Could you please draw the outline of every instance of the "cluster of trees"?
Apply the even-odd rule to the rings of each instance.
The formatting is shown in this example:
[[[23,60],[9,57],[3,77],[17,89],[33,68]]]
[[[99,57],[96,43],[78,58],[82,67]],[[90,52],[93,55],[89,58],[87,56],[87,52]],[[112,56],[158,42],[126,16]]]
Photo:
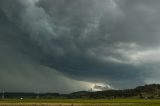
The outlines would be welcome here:
[[[43,98],[49,98],[47,99],[52,98],[62,98],[66,96],[64,94],[54,93],[16,93],[6,92],[4,93],[0,93],[0,95],[2,99],[7,98],[16,98],[20,99],[29,98],[38,98],[36,99]]]
[[[50,97],[50,99],[55,98],[69,98],[67,99],[76,98],[91,98],[100,99],[104,98],[108,99],[117,98],[126,98],[130,97],[147,98],[160,98],[160,84],[154,84],[150,85],[140,86],[134,89],[120,90],[110,90],[94,92],[84,91],[76,92],[69,94],[50,93],[40,94],[42,93],[7,93],[3,94],[5,93],[0,93],[1,97],[4,98],[4,97],[7,98],[45,98],[49,99]]]

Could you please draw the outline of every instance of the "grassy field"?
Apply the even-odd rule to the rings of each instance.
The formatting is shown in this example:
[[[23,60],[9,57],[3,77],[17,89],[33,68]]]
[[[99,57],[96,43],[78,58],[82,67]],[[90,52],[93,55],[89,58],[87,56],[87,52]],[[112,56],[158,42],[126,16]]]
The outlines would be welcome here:
[[[160,106],[160,100],[151,100],[135,99],[110,99],[112,100],[106,99],[25,99],[21,100],[17,99],[0,99],[0,106]]]

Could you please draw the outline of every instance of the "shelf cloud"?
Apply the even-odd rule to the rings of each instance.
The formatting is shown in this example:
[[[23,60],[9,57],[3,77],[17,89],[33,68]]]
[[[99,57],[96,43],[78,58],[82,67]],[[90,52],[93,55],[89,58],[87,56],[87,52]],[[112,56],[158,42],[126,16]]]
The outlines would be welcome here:
[[[36,92],[37,90],[43,92],[63,92],[65,93],[80,90],[87,90],[95,84],[93,83],[100,83],[118,89],[129,88],[148,83],[156,83],[160,81],[159,77],[160,73],[159,69],[160,59],[159,60],[160,52],[160,13],[159,9],[160,1],[158,0],[99,0],[21,0],[0,0],[0,77],[1,90],[16,91],[29,91]]]

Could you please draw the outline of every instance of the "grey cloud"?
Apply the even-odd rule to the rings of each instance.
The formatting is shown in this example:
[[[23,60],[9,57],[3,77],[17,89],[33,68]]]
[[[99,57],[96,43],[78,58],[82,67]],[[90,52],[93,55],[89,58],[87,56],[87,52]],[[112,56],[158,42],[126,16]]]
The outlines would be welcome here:
[[[159,73],[156,67],[160,60],[155,58],[159,55],[159,17],[159,6],[160,2],[157,0],[152,1],[148,0],[100,0],[92,0],[88,1],[84,0],[57,0],[30,0],[26,1],[18,0],[13,1],[11,0],[0,0],[1,16],[1,23],[3,23],[0,27],[1,46],[0,49],[5,51],[3,52],[0,57],[7,57],[7,53],[14,52],[17,54],[21,54],[22,61],[28,61],[22,58],[28,58],[39,66],[49,67],[55,69],[63,74],[67,77],[78,80],[89,82],[94,82],[99,81],[104,83],[108,83],[118,88],[130,87],[146,83],[147,79],[154,77],[154,73]],[[42,70],[34,72],[34,69],[32,73],[37,74],[43,72]],[[12,56],[11,57],[3,60],[9,61]],[[20,61],[15,58],[14,57],[15,61]],[[15,57],[19,57],[16,55],[12,55]],[[27,70],[25,66],[23,70]],[[5,50],[8,47],[9,51]],[[6,41],[10,39],[7,43]],[[18,70],[17,72],[22,72]]]

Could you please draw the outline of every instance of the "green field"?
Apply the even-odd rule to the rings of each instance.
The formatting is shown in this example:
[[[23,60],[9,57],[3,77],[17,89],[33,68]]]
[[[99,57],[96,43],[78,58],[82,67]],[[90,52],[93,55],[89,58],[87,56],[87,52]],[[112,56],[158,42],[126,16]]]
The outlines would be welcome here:
[[[112,100],[106,99],[25,99],[21,100],[17,99],[4,99],[2,100],[1,98],[0,102],[0,106],[160,106],[160,100],[151,100],[135,99],[110,99]]]

